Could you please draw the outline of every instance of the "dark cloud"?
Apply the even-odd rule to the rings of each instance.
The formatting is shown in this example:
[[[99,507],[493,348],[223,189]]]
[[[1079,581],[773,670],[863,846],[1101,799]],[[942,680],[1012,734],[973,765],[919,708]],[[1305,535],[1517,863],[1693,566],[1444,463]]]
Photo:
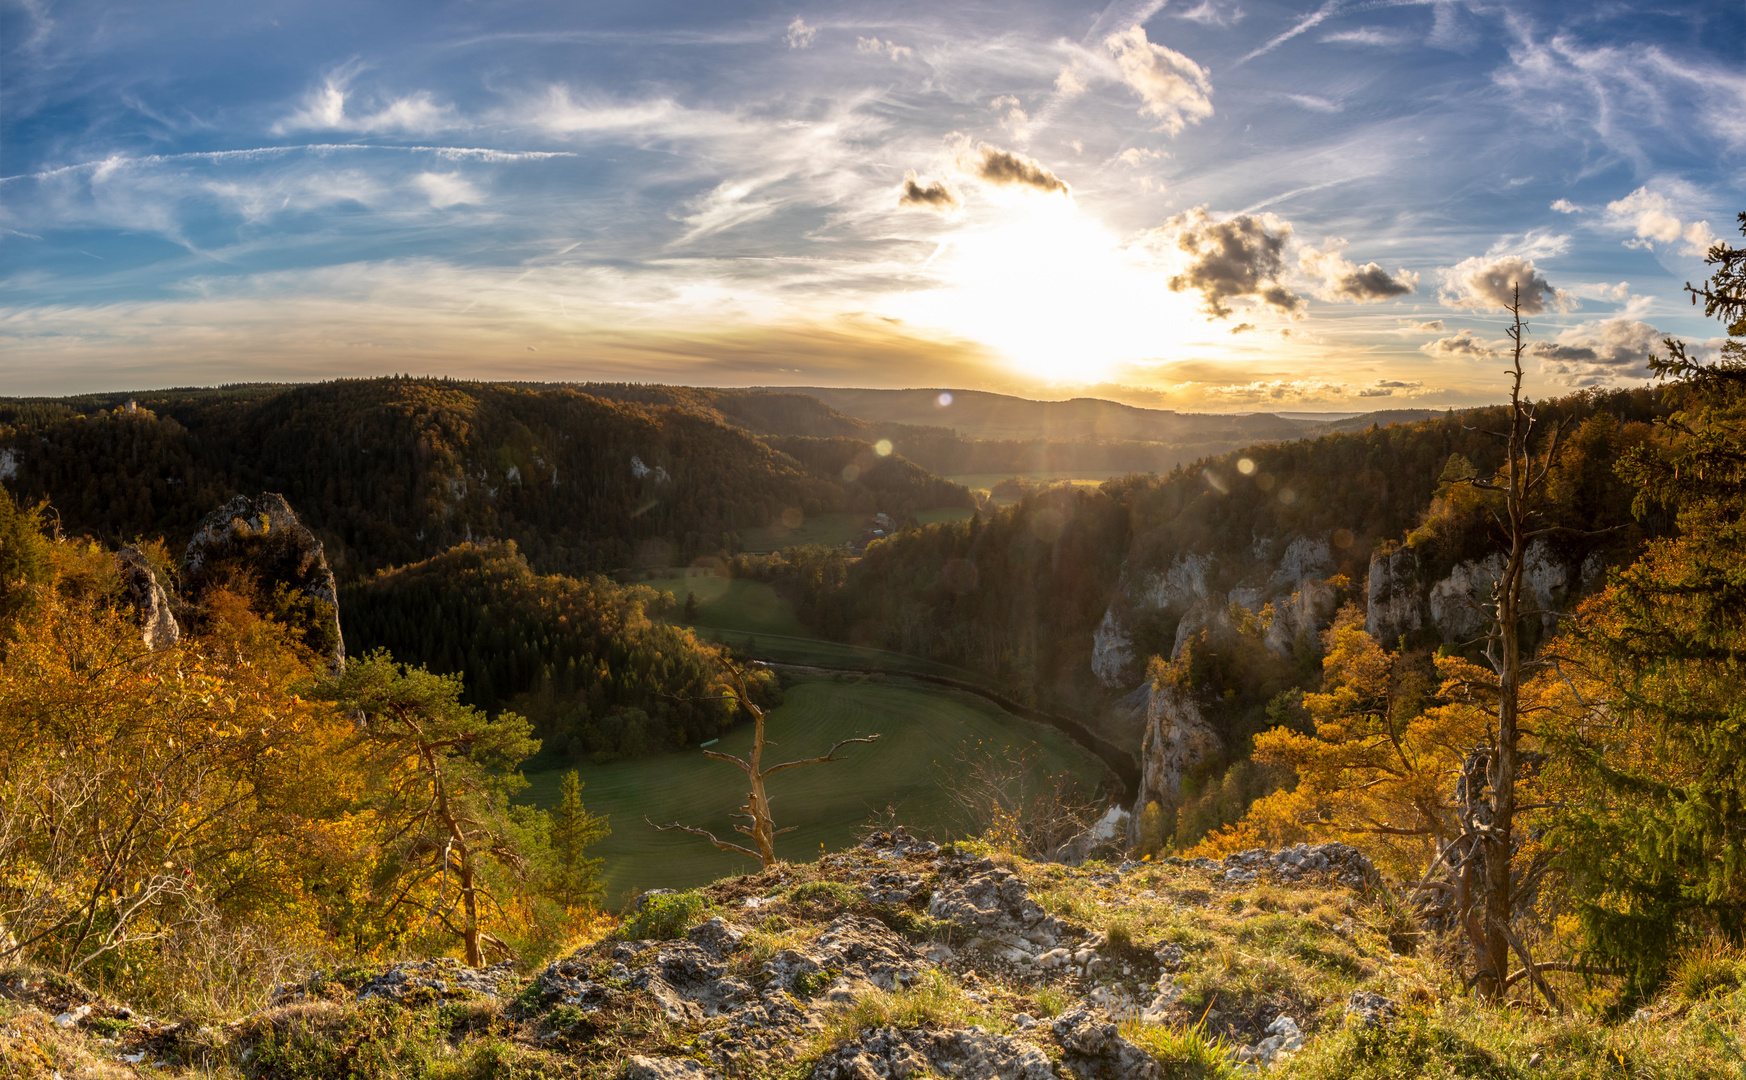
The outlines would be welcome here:
[[[1515,288],[1519,284],[1523,314],[1538,314],[1546,310],[1567,311],[1575,306],[1575,298],[1565,291],[1553,287],[1537,269],[1532,260],[1521,256],[1510,255],[1490,259],[1479,257],[1470,258],[1444,271],[1441,298],[1446,305],[1457,308],[1488,310],[1508,310]]]
[[[1068,194],[1068,185],[1039,163],[1023,155],[984,145],[971,170],[976,177],[996,185],[1029,187],[1042,192]]]
[[[1534,342],[1527,351],[1539,360],[1543,372],[1562,382],[1578,385],[1593,385],[1619,378],[1640,378],[1648,376],[1647,359],[1661,343],[1662,333],[1656,328],[1640,321],[1618,318],[1565,331],[1556,341]]]
[[[941,180],[923,185],[913,170],[906,175],[899,201],[900,207],[911,207],[946,212],[958,208],[960,201],[956,193]]]
[[[1237,334],[1256,330],[1256,326],[1251,323],[1243,322],[1231,328],[1230,333]]]
[[[1291,232],[1290,225],[1270,214],[1240,215],[1223,222],[1214,222],[1202,206],[1171,218],[1160,232],[1174,236],[1177,247],[1192,257],[1187,268],[1167,282],[1172,291],[1196,290],[1202,294],[1205,312],[1215,317],[1228,317],[1233,313],[1225,300],[1249,296],[1293,316],[1303,309],[1305,302],[1279,281],[1285,270],[1283,254]]]

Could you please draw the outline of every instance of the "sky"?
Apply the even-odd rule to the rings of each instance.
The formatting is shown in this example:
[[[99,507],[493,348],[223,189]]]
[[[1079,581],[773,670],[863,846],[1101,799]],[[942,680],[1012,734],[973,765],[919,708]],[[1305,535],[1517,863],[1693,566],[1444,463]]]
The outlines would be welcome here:
[[[1718,331],[1681,292],[1746,207],[1746,3],[1287,0],[945,3],[495,2],[0,2],[0,394],[28,395],[406,373],[506,379],[977,388],[1056,398],[1084,393],[1191,411],[1438,409],[1502,399],[1510,289],[1521,287],[1531,394],[1637,383],[1666,335],[1712,349]]]

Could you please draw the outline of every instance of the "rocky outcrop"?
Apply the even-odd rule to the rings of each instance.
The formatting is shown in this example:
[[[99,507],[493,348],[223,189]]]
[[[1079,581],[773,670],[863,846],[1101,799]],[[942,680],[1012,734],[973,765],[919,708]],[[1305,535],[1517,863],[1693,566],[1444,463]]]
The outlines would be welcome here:
[[[1170,657],[1174,660],[1203,629],[1219,635],[1235,632],[1230,610],[1233,604],[1270,620],[1265,645],[1278,655],[1289,655],[1304,632],[1312,634],[1328,624],[1335,608],[1336,592],[1326,579],[1336,566],[1328,539],[1296,536],[1278,548],[1279,540],[1259,539],[1253,554],[1262,567],[1244,572],[1244,583],[1223,590],[1218,585],[1222,561],[1213,554],[1180,554],[1163,570],[1124,570],[1122,593],[1109,607],[1093,635],[1092,671],[1102,685],[1112,688],[1130,684],[1141,675],[1142,657],[1134,651],[1130,619],[1145,613],[1177,619]],[[1276,562],[1266,557],[1269,549],[1281,550]]]
[[[1157,1061],[1139,1047],[1121,1035],[1119,1026],[1097,1011],[1082,1006],[1064,1013],[1054,1021],[1053,1030],[1065,1051],[1063,1059],[1075,1076],[1106,1078],[1110,1080],[1161,1080],[1162,1071]]]
[[[1109,610],[1094,633],[1091,665],[1093,673],[1105,687],[1116,687],[1126,684],[1135,662],[1131,638],[1113,610]]]
[[[1013,954],[1010,959],[1019,960],[1054,948],[1068,931],[1030,898],[1027,884],[1016,875],[986,859],[969,862],[950,861],[941,868],[941,885],[929,902],[928,915],[953,924],[985,942],[997,943]]]
[[[1264,639],[1265,647],[1279,655],[1289,655],[1306,635],[1313,636],[1330,623],[1337,607],[1338,595],[1335,587],[1323,579],[1303,579],[1290,596],[1272,602],[1272,615]]]
[[[1491,552],[1484,557],[1460,562],[1444,578],[1430,583],[1417,553],[1405,547],[1373,556],[1369,570],[1367,632],[1390,647],[1402,636],[1427,627],[1434,628],[1445,642],[1467,641],[1483,633],[1492,618],[1493,590],[1507,565],[1504,552]],[[1573,578],[1603,576],[1589,571],[1591,564],[1587,559],[1578,573],[1541,538],[1530,543],[1523,561],[1523,596],[1526,609],[1538,612],[1543,630],[1550,632],[1556,625],[1558,611],[1567,602]]]
[[[1423,626],[1427,618],[1425,594],[1417,557],[1411,549],[1380,550],[1372,555],[1368,573],[1366,632],[1391,648],[1399,638]]]
[[[314,601],[332,633],[323,634],[330,668],[336,672],[344,668],[345,652],[340,627],[337,587],[320,541],[304,526],[282,495],[264,492],[254,499],[239,495],[200,522],[184,553],[184,571],[189,588],[197,596],[217,567],[231,561],[242,562],[265,582],[283,582]]]
[[[117,552],[115,558],[125,597],[140,619],[142,630],[142,642],[153,651],[175,645],[181,636],[180,627],[171,609],[171,598],[158,580],[152,566],[144,554],[135,546],[128,546]]]
[[[1035,1045],[1010,1036],[992,1034],[977,1028],[943,1031],[882,1028],[865,1033],[822,1060],[810,1075],[816,1080],[902,1080],[938,1075],[986,1080],[1054,1080],[1055,1074],[1047,1054]]]
[[[1221,754],[1223,749],[1218,736],[1206,719],[1192,696],[1178,687],[1167,685],[1149,685],[1143,688],[1147,702],[1147,718],[1141,753],[1142,779],[1131,818],[1135,829],[1147,804],[1154,801],[1170,806],[1180,795],[1183,778],[1198,765]]]

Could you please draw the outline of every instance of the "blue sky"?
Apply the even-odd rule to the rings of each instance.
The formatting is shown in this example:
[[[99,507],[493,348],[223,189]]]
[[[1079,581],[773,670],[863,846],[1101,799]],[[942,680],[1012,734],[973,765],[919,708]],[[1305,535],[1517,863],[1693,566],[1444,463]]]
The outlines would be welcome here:
[[[1679,285],[1703,278],[1702,252],[1746,210],[1746,7],[1739,3],[1506,4],[1377,0],[948,4],[491,3],[93,4],[7,0],[0,21],[0,393],[44,393],[404,372],[508,378],[975,387],[1057,396],[1085,390],[1188,410],[1321,409],[1462,405],[1500,396],[1501,296],[1518,281],[1530,312],[1535,392],[1632,382],[1664,334],[1703,343],[1718,332],[1687,306]]]

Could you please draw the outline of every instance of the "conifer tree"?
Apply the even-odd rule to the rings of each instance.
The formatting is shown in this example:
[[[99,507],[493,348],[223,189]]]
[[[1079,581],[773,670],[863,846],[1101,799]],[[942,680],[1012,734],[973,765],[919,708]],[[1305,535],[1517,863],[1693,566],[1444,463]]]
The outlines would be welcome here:
[[[1555,734],[1570,791],[1555,834],[1579,901],[1591,956],[1626,968],[1637,996],[1654,989],[1686,935],[1716,930],[1738,941],[1746,930],[1746,250],[1717,244],[1706,261],[1717,268],[1706,285],[1686,289],[1726,326],[1729,337],[1715,363],[1701,363],[1679,340],[1666,340],[1667,356],[1653,358],[1650,366],[1682,408],[1665,422],[1670,444],[1663,454],[1641,447],[1621,460],[1618,471],[1639,488],[1635,509],[1640,516],[1661,505],[1677,513],[1678,535],[1652,542],[1581,614],[1565,661],[1571,694]]]
[[[587,847],[607,837],[610,833],[607,818],[586,811],[580,798],[583,784],[577,772],[573,770],[563,776],[559,804],[550,813],[550,833],[551,867],[546,886],[547,895],[567,908],[594,902],[602,892],[597,877],[604,859],[587,857]]]

